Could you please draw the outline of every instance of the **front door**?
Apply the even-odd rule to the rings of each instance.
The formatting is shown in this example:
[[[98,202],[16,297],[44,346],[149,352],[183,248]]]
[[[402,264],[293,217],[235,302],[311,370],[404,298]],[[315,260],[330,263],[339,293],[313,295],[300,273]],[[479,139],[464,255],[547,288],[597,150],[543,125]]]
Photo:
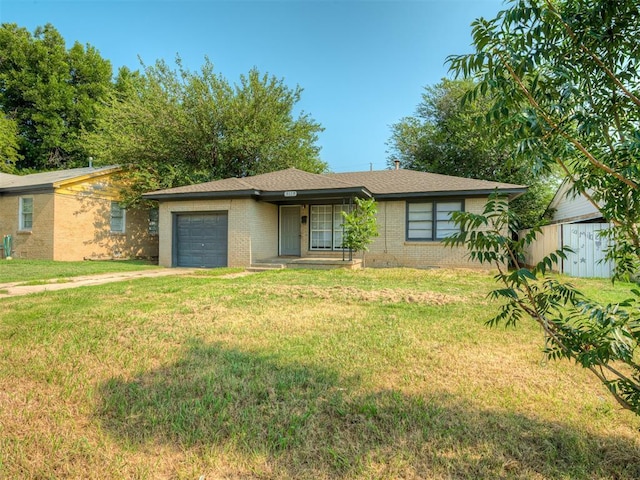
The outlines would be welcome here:
[[[300,256],[301,252],[301,234],[300,211],[300,206],[280,206],[280,255],[285,255]]]

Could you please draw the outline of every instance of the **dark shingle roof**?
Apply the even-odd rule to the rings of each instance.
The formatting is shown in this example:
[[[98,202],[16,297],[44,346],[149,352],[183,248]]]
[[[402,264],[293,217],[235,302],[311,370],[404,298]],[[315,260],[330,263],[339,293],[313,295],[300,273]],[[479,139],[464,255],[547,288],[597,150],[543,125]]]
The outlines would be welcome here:
[[[242,178],[231,178],[152,192],[152,194],[177,194],[217,192],[265,191],[271,192],[275,191],[332,189],[347,188],[352,185],[338,179],[333,179],[326,175],[310,173],[293,168]]]
[[[525,189],[526,187],[519,185],[444,175],[403,169],[389,170],[337,173],[326,175],[354,184],[362,185],[375,195],[387,195],[413,193],[438,193],[463,192],[503,190],[514,190]]]
[[[150,198],[188,197],[196,195],[202,197],[208,194],[219,197],[226,195],[258,195],[266,193],[292,191],[302,192],[307,191],[331,191],[363,189],[378,197],[389,197],[444,194],[480,194],[489,193],[497,189],[506,193],[521,193],[527,190],[525,186],[406,170],[391,170],[320,174],[315,174],[292,168],[244,178],[233,178],[151,192],[144,195]]]
[[[120,168],[116,166],[106,166],[104,167],[88,167],[37,173],[25,175],[20,175],[0,174],[0,191],[12,191],[24,189],[30,189],[42,187],[52,187],[57,183],[88,175],[97,175]]]

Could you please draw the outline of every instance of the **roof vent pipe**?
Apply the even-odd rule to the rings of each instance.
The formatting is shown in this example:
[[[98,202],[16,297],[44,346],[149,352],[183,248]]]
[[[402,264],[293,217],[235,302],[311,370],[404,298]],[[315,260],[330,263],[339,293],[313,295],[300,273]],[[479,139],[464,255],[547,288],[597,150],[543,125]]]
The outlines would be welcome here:
[[[93,168],[93,157],[89,156],[91,157],[88,157],[89,163],[89,168]]]
[[[400,161],[396,159],[394,161],[395,166],[395,170],[399,170],[400,168]]]

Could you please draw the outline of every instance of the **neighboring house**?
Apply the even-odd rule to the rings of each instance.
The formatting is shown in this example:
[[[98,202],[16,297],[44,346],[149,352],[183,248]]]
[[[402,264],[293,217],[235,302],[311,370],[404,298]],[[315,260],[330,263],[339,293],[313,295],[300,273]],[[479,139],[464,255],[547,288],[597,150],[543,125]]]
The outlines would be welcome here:
[[[569,179],[565,179],[558,189],[547,209],[554,212],[549,225],[542,227],[542,234],[537,237],[535,242],[530,245],[525,253],[525,260],[528,265],[536,265],[542,258],[567,245],[572,251],[566,251],[567,259],[561,260],[554,270],[575,277],[591,277],[610,278],[614,269],[613,263],[605,260],[606,251],[610,245],[607,237],[600,233],[610,228],[608,223],[604,222],[601,212],[584,196],[571,190],[572,183]]]
[[[603,220],[601,212],[583,195],[576,192],[571,191],[572,182],[566,178],[559,187],[549,205],[548,210],[553,212],[551,223],[601,223]]]
[[[157,211],[141,210],[126,210],[120,206],[117,185],[113,175],[120,171],[119,167],[110,166],[96,168],[90,167],[23,175],[0,174],[0,237],[11,234],[13,241],[13,257],[20,258],[60,260],[74,260],[108,258],[156,257],[158,248],[157,229]]]
[[[452,211],[481,212],[489,195],[496,191],[511,199],[527,190],[523,186],[399,169],[349,173],[315,174],[290,168],[285,170],[244,178],[233,178],[148,193],[144,197],[159,201],[160,264],[166,266],[192,266],[201,267],[232,266],[245,267],[277,257],[326,258],[341,258],[344,252],[342,248],[343,220],[341,212],[350,209],[355,197],[374,198],[378,204],[378,225],[380,234],[373,243],[367,256],[367,264],[371,266],[402,266],[419,267],[442,266],[470,266],[466,249],[445,247],[441,240],[457,230],[449,218]]]

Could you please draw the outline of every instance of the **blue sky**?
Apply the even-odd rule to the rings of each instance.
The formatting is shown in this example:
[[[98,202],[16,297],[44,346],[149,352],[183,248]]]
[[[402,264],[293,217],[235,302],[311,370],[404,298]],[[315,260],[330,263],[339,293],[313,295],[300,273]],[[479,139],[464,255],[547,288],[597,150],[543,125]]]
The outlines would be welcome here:
[[[335,172],[386,168],[390,125],[414,112],[425,86],[434,84],[449,73],[445,62],[447,55],[471,52],[471,22],[481,15],[492,19],[503,6],[502,0],[406,0],[384,1],[347,0],[339,1],[313,0],[260,1],[94,0],[59,1],[55,0],[0,0],[0,23],[15,23],[32,31],[38,26],[51,22],[70,45],[75,41],[96,47],[103,57],[110,60],[115,72],[120,65],[139,69],[139,57],[148,65],[161,58],[172,63],[177,53],[189,69],[198,69],[207,55],[217,70],[232,83],[253,67],[284,80],[291,87],[298,85],[304,89],[299,108],[309,114],[326,129],[320,136],[321,156]]]

